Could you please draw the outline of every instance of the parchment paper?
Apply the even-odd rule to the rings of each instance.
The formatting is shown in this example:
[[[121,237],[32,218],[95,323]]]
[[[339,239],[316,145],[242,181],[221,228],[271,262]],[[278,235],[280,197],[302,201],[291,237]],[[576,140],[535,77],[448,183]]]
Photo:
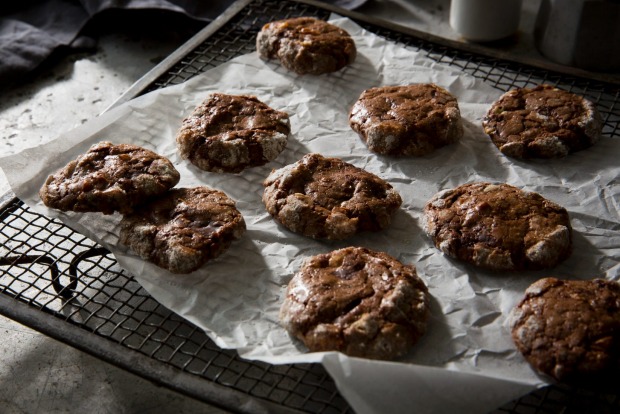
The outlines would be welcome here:
[[[619,141],[605,137],[592,148],[559,160],[522,162],[503,157],[481,130],[481,118],[500,92],[472,77],[438,65],[414,52],[375,36],[345,18],[332,21],[351,33],[359,50],[356,62],[338,73],[320,76],[297,76],[274,63],[261,61],[255,53],[244,55],[180,85],[161,89],[114,109],[43,146],[0,159],[0,164],[16,194],[36,211],[59,219],[110,249],[118,260],[156,300],[204,329],[221,348],[236,348],[242,357],[275,363],[323,362],[345,397],[358,413],[393,412],[485,412],[544,383],[515,350],[507,325],[507,315],[530,283],[544,276],[618,279],[620,267],[619,169],[615,160],[620,148]],[[36,194],[47,176],[101,140],[142,145],[170,158],[182,175],[180,186],[210,185],[232,196],[246,220],[248,231],[230,250],[191,275],[174,275],[141,260],[118,243],[119,215],[61,213],[44,207]],[[428,332],[403,360],[391,362],[365,360],[334,353],[309,353],[278,325],[277,315],[286,284],[306,257],[349,245],[359,245],[387,252],[403,262],[416,265],[433,298]],[[574,230],[574,253],[566,262],[548,272],[498,274],[482,271],[444,257],[424,234],[421,227],[422,207],[437,191],[473,181],[505,182],[538,193],[568,208]],[[261,201],[262,183],[271,170],[294,162],[310,151],[338,157],[387,179],[400,193],[404,202],[387,231],[364,234],[344,242],[322,242],[296,235],[279,226],[266,212]],[[255,95],[270,106],[290,113],[292,132],[287,148],[274,162],[233,175],[199,171],[177,155],[174,137],[182,119],[211,92]],[[348,110],[366,87],[433,81],[457,96],[465,125],[465,135],[459,143],[443,148],[427,156],[407,159],[378,156],[370,152],[348,125]]]

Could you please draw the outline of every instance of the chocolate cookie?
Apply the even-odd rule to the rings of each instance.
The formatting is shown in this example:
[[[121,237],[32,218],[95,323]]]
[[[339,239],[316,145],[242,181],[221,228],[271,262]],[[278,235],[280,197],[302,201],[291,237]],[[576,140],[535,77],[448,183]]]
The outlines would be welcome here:
[[[401,156],[419,156],[427,154],[438,148],[457,141],[463,134],[463,127],[457,100],[448,91],[433,84],[411,84],[413,85],[376,87],[364,91],[350,110],[349,121],[351,128],[356,131],[371,151],[382,155]]]
[[[338,71],[355,60],[356,54],[356,49],[354,41],[346,31],[327,22],[310,17],[299,17],[266,23],[257,35],[256,48],[261,59],[267,60],[278,58],[284,67],[299,74],[309,74],[316,75]]]
[[[437,247],[446,255],[491,270],[522,270],[552,268],[571,254],[572,238],[572,230],[568,214],[564,208],[534,192],[527,192],[507,184],[471,183],[437,193],[424,207],[424,230],[432,239]]]
[[[541,85],[531,89],[524,88],[512,90],[504,94],[492,105],[483,121],[484,130],[503,154],[515,158],[525,159],[534,158],[559,158],[591,146],[600,138],[603,122],[600,114],[593,103],[578,95],[547,85]]]
[[[232,241],[240,238],[246,228],[244,218],[235,206],[235,202],[223,192],[206,187],[172,189],[164,195],[138,209],[134,213],[124,216],[121,222],[120,241],[141,257],[173,273],[189,273],[199,268],[206,262],[220,255],[231,245]]]
[[[46,206],[64,211],[113,213],[117,211],[122,213],[129,212],[137,205],[149,198],[163,194],[179,182],[181,176],[169,160],[151,151],[135,145],[123,144],[115,145],[109,142],[101,142],[94,145],[86,152],[54,174],[49,176],[39,192],[40,198]]]
[[[339,351],[352,356],[379,359],[392,359],[403,355],[425,334],[429,310],[429,294],[424,282],[417,276],[415,267],[403,264],[388,254],[358,247],[349,247],[308,258],[289,283],[280,312],[280,322],[290,334],[303,342],[310,351]]]
[[[516,346],[533,368],[560,381],[588,381],[612,373],[614,382],[620,372],[620,283],[599,279],[586,281],[582,280],[565,281],[554,278],[545,278],[534,283],[526,290],[524,298],[520,301],[511,314],[511,324],[512,336]]]
[[[291,231],[314,238],[325,238],[335,240],[345,239],[361,231],[377,231],[387,227],[390,223],[392,216],[402,203],[401,197],[391,185],[377,176],[336,158],[326,158],[319,154],[308,154],[299,161],[272,172],[264,182],[263,201],[268,211],[274,218]]]
[[[176,138],[181,155],[199,168],[207,171],[237,173],[249,167],[260,166],[276,158],[286,146],[290,129],[289,116],[284,112],[274,110],[253,96],[239,96],[214,93],[195,109],[191,115],[184,120]]]

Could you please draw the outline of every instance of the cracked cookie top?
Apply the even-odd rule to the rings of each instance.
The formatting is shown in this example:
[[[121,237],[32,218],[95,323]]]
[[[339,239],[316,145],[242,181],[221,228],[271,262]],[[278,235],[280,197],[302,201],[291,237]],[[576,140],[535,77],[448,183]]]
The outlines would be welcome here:
[[[460,112],[456,98],[443,88],[433,84],[412,84],[410,85],[374,87],[364,91],[350,110],[349,121],[351,128],[356,131],[371,151],[382,155],[403,156],[422,156],[448,144],[456,142],[464,133]]]
[[[309,74],[316,75],[338,71],[355,60],[356,54],[356,49],[354,41],[346,31],[325,21],[310,17],[299,17],[276,21],[265,24],[257,35],[256,48],[260,58],[265,60],[278,59],[284,67],[298,74]]]
[[[614,382],[620,370],[620,286],[618,282],[600,279],[590,280],[561,280],[554,278],[544,278],[534,283],[526,290],[523,298],[513,310],[510,320],[513,341],[518,349],[533,368],[560,381],[590,381],[611,373]]]
[[[352,356],[379,359],[394,359],[407,353],[426,331],[430,300],[427,287],[417,274],[415,267],[403,264],[387,254],[359,247],[348,247],[308,258],[289,283],[280,312],[280,321],[290,334],[302,341],[310,351],[339,351]]]
[[[93,145],[86,153],[81,155],[54,174],[49,176],[39,192],[40,197],[46,206],[64,211],[113,213],[117,211],[122,213],[131,212],[133,208],[151,198],[163,194],[179,182],[181,176],[168,159],[139,146],[127,144],[115,144],[106,141]]]
[[[200,104],[188,117],[183,120],[182,125],[176,136],[176,142],[182,157],[203,170],[213,172],[238,173],[249,167],[261,166],[274,159],[285,149],[290,132],[290,123],[288,114],[273,109],[254,96],[213,93]]]
[[[568,214],[564,208],[534,192],[527,192],[507,184],[496,184],[483,182],[462,185],[456,188],[439,192],[428,201],[424,209],[424,230],[431,238],[436,246],[446,255],[491,270],[522,270],[552,268],[571,254],[572,240],[572,230]]]
[[[244,234],[246,227],[242,214],[238,211],[233,200],[221,191],[203,186],[201,187],[172,189],[165,194],[135,210],[132,214],[125,215],[121,221],[120,241],[141,257],[173,273],[189,273],[199,268],[208,261],[218,256],[228,249],[234,240],[238,239]]]
[[[561,158],[573,152],[582,150],[591,146],[600,138],[603,125],[601,115],[592,102],[576,94],[547,85],[540,85],[532,89],[522,88],[511,90],[500,97],[490,108],[482,123],[485,132],[502,153],[510,157],[522,159],[539,158]]]
[[[279,222],[290,230],[309,237],[343,240],[363,231],[376,231],[386,228],[390,223],[393,215],[403,202],[400,195],[388,182],[373,174],[336,158],[329,158],[315,153],[308,154],[297,162],[273,171],[264,182],[263,201],[269,213]]]

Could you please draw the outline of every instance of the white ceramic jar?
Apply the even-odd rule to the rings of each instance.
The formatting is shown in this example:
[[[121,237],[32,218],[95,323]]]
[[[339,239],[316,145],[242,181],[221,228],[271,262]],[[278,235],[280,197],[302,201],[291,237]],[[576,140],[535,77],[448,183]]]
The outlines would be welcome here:
[[[539,51],[548,58],[558,63],[598,71],[620,71],[620,0],[541,0],[534,32],[535,43]]]
[[[453,29],[465,39],[470,41],[483,42],[498,40],[509,36],[516,32],[518,27],[521,13],[522,0],[452,0],[450,11],[450,24]]]

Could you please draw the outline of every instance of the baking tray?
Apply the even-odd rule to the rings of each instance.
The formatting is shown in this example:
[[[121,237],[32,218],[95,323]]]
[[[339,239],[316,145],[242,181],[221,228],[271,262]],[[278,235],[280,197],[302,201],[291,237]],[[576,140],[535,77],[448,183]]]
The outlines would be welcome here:
[[[129,274],[121,269],[108,251],[57,221],[35,213],[10,193],[0,199],[0,313],[36,330],[157,383],[230,411],[258,413],[296,412],[333,413],[353,412],[321,364],[274,365],[241,359],[234,350],[221,350],[201,330],[165,308],[147,294]],[[332,12],[349,17],[369,31],[424,54],[434,60],[484,80],[500,90],[549,83],[586,96],[597,104],[605,120],[604,134],[618,140],[620,117],[620,88],[611,76],[593,74],[536,61],[519,61],[482,47],[453,42],[316,2],[241,0],[234,5],[130,88],[114,105],[119,104],[143,93],[182,82],[237,56],[254,51],[256,33],[267,21],[304,15],[327,19]],[[557,384],[545,387],[496,409],[500,413],[620,412],[620,399],[615,389],[599,390]]]

